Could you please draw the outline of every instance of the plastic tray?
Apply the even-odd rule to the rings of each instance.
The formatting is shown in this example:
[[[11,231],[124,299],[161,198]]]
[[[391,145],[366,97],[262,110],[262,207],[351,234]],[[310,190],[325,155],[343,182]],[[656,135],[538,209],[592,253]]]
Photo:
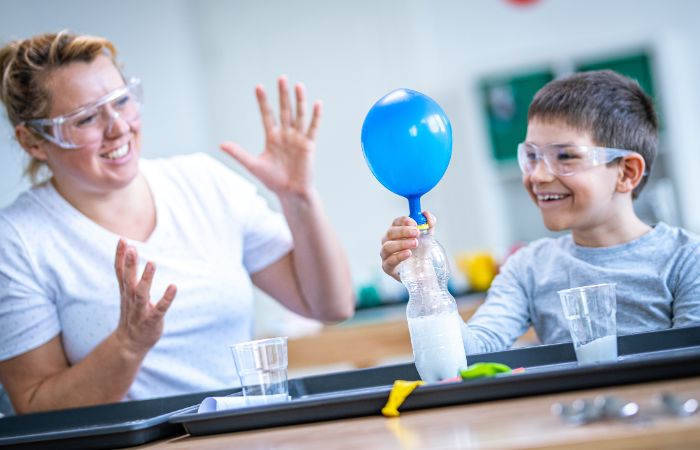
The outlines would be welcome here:
[[[0,448],[35,449],[101,449],[132,446],[183,433],[182,426],[167,422],[171,416],[181,410],[201,401],[205,397],[212,395],[226,395],[241,389],[230,390],[193,394],[72,409],[7,417],[0,419]]]
[[[479,362],[499,362],[514,367],[526,367],[525,373],[451,383],[440,383],[420,386],[409,396],[401,407],[403,411],[575,390],[693,376],[700,374],[700,326],[623,336],[618,338],[619,361],[615,363],[581,366],[576,363],[575,353],[571,343],[540,346],[479,355],[469,355],[469,364]],[[394,379],[419,380],[414,364],[403,364],[295,379],[290,381],[291,402],[247,407],[224,411],[197,414],[195,406],[172,416],[169,422],[182,424],[190,435],[204,435],[379,414],[387,399]]]
[[[227,395],[240,390],[234,389],[17,416],[0,418],[0,447],[23,449],[101,449],[133,446],[185,433],[184,427],[190,434],[201,435],[378,414],[385,403],[393,381],[397,379],[415,380],[419,378],[413,363],[300,378],[290,380],[290,394],[293,399],[290,403],[242,408],[236,410],[199,414],[194,413],[204,397]],[[480,355],[469,355],[469,363],[483,361],[501,362],[514,367],[526,366],[526,373],[464,382],[421,386],[405,401],[401,411],[571,390],[700,375],[700,327],[695,327],[619,337],[618,342],[620,361],[614,364],[578,367],[572,345],[566,344],[533,347]]]

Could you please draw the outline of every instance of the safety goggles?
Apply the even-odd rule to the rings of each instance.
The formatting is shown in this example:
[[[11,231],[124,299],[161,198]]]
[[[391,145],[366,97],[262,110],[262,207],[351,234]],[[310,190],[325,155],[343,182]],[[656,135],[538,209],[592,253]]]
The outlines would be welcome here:
[[[549,173],[559,176],[570,176],[593,167],[609,163],[619,158],[636,153],[631,151],[604,147],[574,145],[570,144],[552,144],[539,147],[534,144],[526,143],[520,143],[517,152],[519,165],[523,173],[529,175],[535,171],[539,161],[543,161]]]
[[[140,110],[143,97],[143,93],[140,80],[136,78],[130,78],[125,85],[114,90],[97,100],[66,114],[54,118],[27,120],[23,122],[49,141],[65,149],[77,149],[100,141],[104,135],[105,131],[109,132],[117,119],[121,119],[131,124],[140,118]]]

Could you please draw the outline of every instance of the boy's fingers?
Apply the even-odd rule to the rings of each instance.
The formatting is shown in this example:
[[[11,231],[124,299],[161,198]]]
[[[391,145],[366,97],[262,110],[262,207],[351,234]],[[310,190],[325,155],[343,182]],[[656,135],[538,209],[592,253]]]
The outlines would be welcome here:
[[[393,240],[400,240],[405,239],[416,238],[419,236],[419,232],[416,227],[404,226],[392,227],[388,229],[386,234],[382,239],[382,243],[384,243]]]
[[[400,227],[396,227],[391,230],[391,235],[401,239],[413,238],[417,238],[420,233],[417,227],[407,226]]]
[[[397,266],[403,261],[407,259],[411,256],[411,250],[404,250],[400,252],[395,253],[388,258],[383,260],[382,267],[385,273],[393,276]]]
[[[431,213],[428,211],[423,211],[423,215],[425,216],[427,220],[429,225],[431,228],[435,226],[437,222],[437,218]]]
[[[409,217],[405,216],[401,216],[394,219],[392,223],[392,226],[417,226],[416,222],[412,219]]]
[[[404,250],[409,250],[417,247],[417,241],[414,239],[403,239],[401,240],[393,240],[385,242],[382,246],[380,252],[380,256],[382,260],[386,259],[392,255],[400,252]]]

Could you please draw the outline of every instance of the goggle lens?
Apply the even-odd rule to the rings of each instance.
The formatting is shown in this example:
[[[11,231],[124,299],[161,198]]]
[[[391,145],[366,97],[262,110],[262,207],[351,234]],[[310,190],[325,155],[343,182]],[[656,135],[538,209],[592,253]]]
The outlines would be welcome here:
[[[84,147],[99,141],[103,136],[106,130],[110,132],[115,120],[121,119],[131,124],[140,119],[140,111],[143,95],[140,79],[131,78],[126,85],[111,92],[96,101],[67,114],[49,119],[40,119],[26,122],[48,140],[63,148],[72,149]]]
[[[527,175],[533,174],[541,160],[549,172],[554,175],[561,176],[569,176],[596,166],[609,163],[614,160],[625,156],[634,152],[625,150],[601,147],[570,145],[560,145],[556,144],[539,147],[528,143],[520,143],[518,147],[518,161],[522,172]]]

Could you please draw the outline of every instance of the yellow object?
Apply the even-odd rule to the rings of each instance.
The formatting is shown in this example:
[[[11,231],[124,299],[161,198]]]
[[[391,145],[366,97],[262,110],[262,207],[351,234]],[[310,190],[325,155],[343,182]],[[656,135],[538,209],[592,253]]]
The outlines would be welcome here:
[[[396,417],[400,415],[398,409],[404,401],[412,392],[417,386],[424,384],[424,381],[415,381],[395,380],[393,386],[386,404],[381,411],[384,416],[391,417]]]
[[[458,268],[465,276],[469,282],[473,290],[480,291],[486,291],[490,286],[498,271],[498,264],[492,255],[487,252],[472,252],[459,254],[456,259],[456,263]]]

